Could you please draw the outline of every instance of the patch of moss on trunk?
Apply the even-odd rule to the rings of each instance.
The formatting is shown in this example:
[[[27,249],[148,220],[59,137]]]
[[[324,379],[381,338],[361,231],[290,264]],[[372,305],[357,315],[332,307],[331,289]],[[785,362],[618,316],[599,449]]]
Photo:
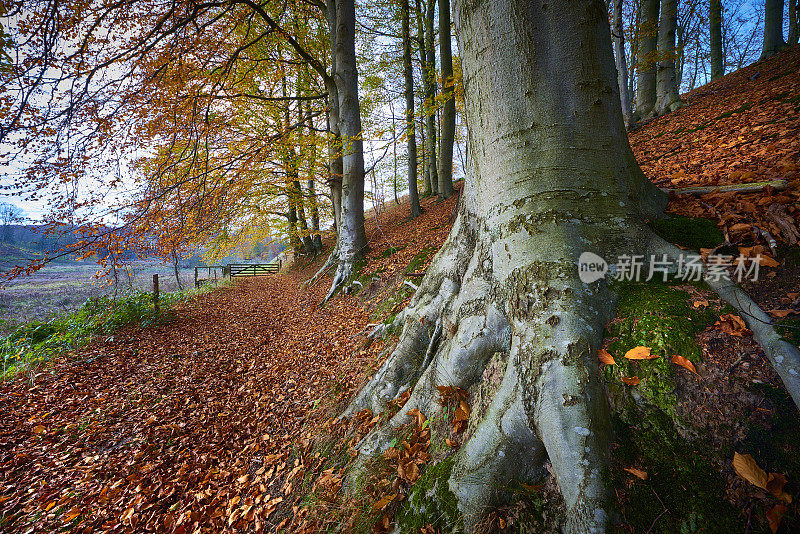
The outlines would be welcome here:
[[[451,456],[435,464],[429,465],[416,483],[412,486],[405,504],[395,517],[400,533],[417,533],[427,525],[432,525],[440,533],[461,532],[462,528],[461,518],[457,506],[457,500],[450,490],[448,484],[455,458]]]
[[[649,223],[650,227],[662,238],[672,243],[695,250],[702,248],[712,248],[724,242],[725,238],[714,221],[703,218],[691,218],[680,216],[670,217],[670,218],[654,220]]]

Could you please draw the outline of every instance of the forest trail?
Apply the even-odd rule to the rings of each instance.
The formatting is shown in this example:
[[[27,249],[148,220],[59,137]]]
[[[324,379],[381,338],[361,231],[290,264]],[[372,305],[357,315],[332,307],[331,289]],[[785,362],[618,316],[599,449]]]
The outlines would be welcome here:
[[[81,351],[79,359],[62,360],[26,379],[0,384],[3,416],[0,420],[0,508],[5,531],[56,531],[62,528],[88,532],[111,530],[122,525],[137,530],[167,530],[186,521],[187,528],[199,517],[206,528],[227,526],[231,507],[239,496],[243,506],[252,495],[252,507],[243,514],[256,526],[272,512],[283,494],[273,482],[284,479],[291,442],[297,438],[313,403],[325,394],[333,380],[353,364],[344,357],[356,353],[362,338],[356,335],[367,323],[367,315],[351,299],[340,299],[327,309],[318,305],[325,288],[300,293],[296,278],[284,275],[247,279],[176,309],[176,318],[158,327],[126,329]]]
[[[318,306],[330,284],[325,276],[313,287],[301,290],[300,283],[311,276],[324,257],[281,275],[243,280],[178,307],[172,320],[157,326],[126,328],[19,380],[0,383],[0,529],[7,532],[114,532],[275,531],[296,514],[296,481],[307,471],[322,474],[323,458],[311,465],[300,464],[296,452],[307,447],[307,431],[320,428],[334,412],[331,408],[354,393],[378,358],[383,343],[365,344],[366,326],[400,309],[412,294],[405,272],[421,273],[449,232],[457,196],[441,204],[426,198],[420,219],[406,222],[406,203],[369,218],[369,276],[362,277],[363,290],[356,297],[336,298],[325,308]],[[650,179],[662,186],[707,185],[781,177],[790,181],[790,189],[784,193],[725,194],[673,198],[670,212],[720,219],[734,238],[744,236],[734,225],[755,222],[771,229],[782,245],[791,237],[769,219],[768,207],[778,203],[798,220],[798,95],[800,91],[800,47],[758,64],[690,93],[688,107],[653,121],[630,135],[639,160],[657,157],[642,166]],[[754,409],[731,402],[722,403],[709,391],[738,374],[774,384],[777,379],[753,341],[715,330],[701,341],[713,367],[697,396],[698,412],[724,409],[727,419],[744,418]],[[765,308],[800,313],[800,299],[786,297],[797,289],[800,266],[781,257],[781,266],[770,272],[754,296]],[[740,482],[735,491],[743,495],[747,489]],[[330,409],[312,410],[321,402]],[[735,479],[727,466],[727,481]]]

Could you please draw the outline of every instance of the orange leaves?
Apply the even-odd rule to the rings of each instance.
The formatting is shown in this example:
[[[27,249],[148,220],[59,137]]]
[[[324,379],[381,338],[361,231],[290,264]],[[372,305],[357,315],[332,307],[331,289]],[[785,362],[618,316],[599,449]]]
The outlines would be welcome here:
[[[745,480],[758,487],[768,491],[775,497],[783,500],[787,503],[792,503],[792,496],[782,491],[787,481],[783,475],[775,473],[767,473],[759,467],[754,458],[748,454],[740,454],[734,451],[734,457],[732,463],[734,469],[739,476]]]
[[[648,476],[647,472],[644,471],[636,468],[623,468],[624,470],[625,471],[633,475],[641,480],[647,480]]]
[[[461,433],[466,427],[470,413],[470,408],[466,401],[461,400],[454,413],[452,427],[453,433]]]
[[[622,382],[626,384],[626,385],[635,386],[639,384],[640,383],[640,379],[638,377],[634,376],[632,377],[623,377],[621,378]]]
[[[610,353],[604,349],[598,349],[598,360],[602,363],[606,365],[615,365],[616,363],[614,359]]]
[[[724,314],[713,326],[730,335],[738,337],[743,337],[752,334],[741,317],[733,314]]]
[[[656,354],[652,354],[650,347],[639,346],[633,348],[629,350],[625,353],[624,357],[631,360],[638,360],[655,359],[660,357]]]
[[[684,368],[699,376],[695,367],[693,363],[687,359],[679,355],[672,355],[671,362]]]

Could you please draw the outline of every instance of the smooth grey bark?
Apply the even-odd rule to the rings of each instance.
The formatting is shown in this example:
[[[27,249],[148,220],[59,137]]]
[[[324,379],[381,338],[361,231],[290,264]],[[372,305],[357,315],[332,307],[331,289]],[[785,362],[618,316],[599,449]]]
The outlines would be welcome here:
[[[711,81],[724,76],[724,62],[722,42],[722,0],[710,0],[709,15],[710,48],[711,62]]]
[[[354,262],[364,256],[367,250],[367,242],[364,224],[364,159],[355,47],[355,7],[354,0],[329,0],[329,6],[333,4],[334,15],[333,20],[332,48],[335,59],[335,68],[333,75],[338,96],[338,125],[341,142],[341,209],[336,250],[332,255],[338,263],[331,288],[327,295],[326,300],[351,276]],[[332,16],[329,12],[329,25]]]
[[[410,212],[410,217],[415,218],[421,214],[418,189],[417,162],[417,150],[415,132],[415,98],[411,51],[410,22],[410,15],[409,0],[401,0],[401,18],[403,49],[403,66],[405,89],[406,109],[405,113],[406,123],[408,169],[407,176],[409,192]]]
[[[436,0],[427,0],[425,22],[425,62],[426,70],[424,74],[426,140],[427,138],[427,160],[428,178],[430,182],[430,194],[438,195],[438,176],[437,167],[438,163],[436,145],[436,124],[435,101],[437,89],[436,78],[436,65],[435,42],[434,23]]]
[[[323,246],[321,239],[319,220],[319,202],[317,197],[315,181],[312,175],[308,180],[308,191],[310,207],[310,212],[312,236],[312,245],[316,255],[323,250]]]
[[[455,116],[456,112],[454,95],[451,38],[450,0],[438,0],[439,14],[440,54],[442,81],[443,105],[441,123],[441,141],[438,170],[438,194],[441,199],[450,198],[454,192],[452,177],[453,155],[453,148],[455,136]]]
[[[764,31],[763,38],[762,51],[760,59],[765,59],[775,54],[786,45],[783,36],[783,22],[784,0],[766,0],[765,5]]]
[[[678,82],[676,78],[676,70],[675,66],[677,53],[676,44],[677,14],[677,0],[661,0],[661,12],[658,33],[658,59],[656,77],[656,97],[655,112],[658,116],[678,109],[682,104],[678,90]]]
[[[641,0],[639,7],[639,45],[637,53],[637,88],[634,120],[648,119],[653,111],[656,100],[656,74],[657,52],[659,9],[659,0]]]
[[[790,47],[798,44],[798,39],[800,36],[800,29],[798,26],[798,0],[789,0],[788,9],[789,23],[787,43]]]
[[[363,458],[388,448],[393,428],[405,422],[409,410],[418,409],[430,419],[446,416],[437,400],[436,386],[457,386],[474,393],[484,387],[493,396],[486,410],[474,411],[456,454],[448,486],[458,504],[462,524],[453,528],[469,532],[516,481],[531,483],[543,476],[548,458],[567,505],[566,533],[604,532],[608,522],[608,492],[603,474],[608,465],[609,426],[605,396],[598,377],[596,351],[602,339],[603,325],[612,318],[614,296],[602,282],[582,284],[576,264],[581,252],[592,251],[606,258],[624,254],[646,254],[654,236],[643,220],[661,215],[666,199],[641,173],[630,148],[620,109],[606,6],[601,0],[569,2],[558,9],[536,1],[472,2],[465,0],[456,3],[456,31],[461,54],[472,170],[468,172],[456,222],[409,304],[391,326],[403,328],[396,346],[380,369],[346,409],[345,416],[367,407],[376,413],[385,409],[385,402],[410,389],[410,399],[390,422],[363,439],[358,446]],[[496,384],[483,383],[484,371],[494,366],[503,377]]]
[[[623,0],[613,0],[612,16],[613,22],[613,33],[614,47],[621,107],[626,128],[630,128],[632,124],[632,109],[630,95],[628,91],[628,70],[625,49],[624,30],[622,16],[622,6]]]

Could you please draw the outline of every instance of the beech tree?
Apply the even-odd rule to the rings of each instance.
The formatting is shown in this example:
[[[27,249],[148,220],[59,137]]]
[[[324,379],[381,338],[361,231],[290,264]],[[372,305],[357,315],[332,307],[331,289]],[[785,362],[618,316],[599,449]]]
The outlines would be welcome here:
[[[766,0],[765,4],[764,27],[762,50],[760,59],[765,59],[775,54],[786,44],[783,37],[783,22],[784,0]]]
[[[445,199],[451,197],[454,191],[452,177],[453,155],[453,148],[455,137],[455,126],[456,110],[453,83],[453,67],[451,45],[451,33],[450,0],[438,0],[439,12],[440,54],[441,67],[443,104],[441,122],[441,141],[438,170],[438,197]]]
[[[628,254],[666,254],[675,259],[680,251],[655,235],[644,221],[661,216],[666,197],[645,178],[630,149],[621,114],[606,6],[601,0],[573,2],[561,6],[518,0],[514,2],[456,2],[456,32],[461,55],[473,172],[468,173],[457,217],[447,240],[434,258],[412,300],[390,326],[377,327],[372,336],[380,336],[390,329],[401,329],[399,340],[382,366],[346,409],[347,416],[369,407],[376,414],[401,393],[411,391],[406,404],[388,423],[366,436],[358,446],[362,460],[389,447],[393,428],[403,424],[414,408],[433,420],[445,409],[437,401],[437,386],[454,386],[467,389],[481,381],[488,369],[503,376],[496,384],[483,383],[492,399],[484,415],[467,429],[467,439],[456,452],[447,488],[458,503],[460,525],[452,529],[470,531],[515,479],[529,484],[541,478],[548,457],[567,506],[565,533],[604,532],[609,518],[609,490],[604,476],[609,460],[610,429],[605,395],[598,376],[597,355],[605,324],[613,317],[615,294],[604,282],[582,283],[576,263],[586,250],[607,258]],[[731,303],[753,302],[733,289],[715,287]],[[769,339],[794,355],[792,365],[800,368],[798,351],[773,333]],[[780,376],[800,383],[795,367]]]
[[[656,71],[658,32],[659,8],[659,0],[641,0],[639,5],[638,48],[636,60],[637,76],[637,88],[635,102],[635,111],[634,120],[640,120],[648,118],[653,111],[656,101]]]
[[[661,14],[658,32],[658,59],[656,77],[656,100],[654,111],[658,116],[673,111],[682,105],[678,90],[675,64],[678,51],[676,47],[677,14],[677,0],[661,0]]]
[[[710,43],[711,69],[711,79],[714,80],[724,75],[724,64],[722,38],[722,0],[710,0],[709,17]]]

